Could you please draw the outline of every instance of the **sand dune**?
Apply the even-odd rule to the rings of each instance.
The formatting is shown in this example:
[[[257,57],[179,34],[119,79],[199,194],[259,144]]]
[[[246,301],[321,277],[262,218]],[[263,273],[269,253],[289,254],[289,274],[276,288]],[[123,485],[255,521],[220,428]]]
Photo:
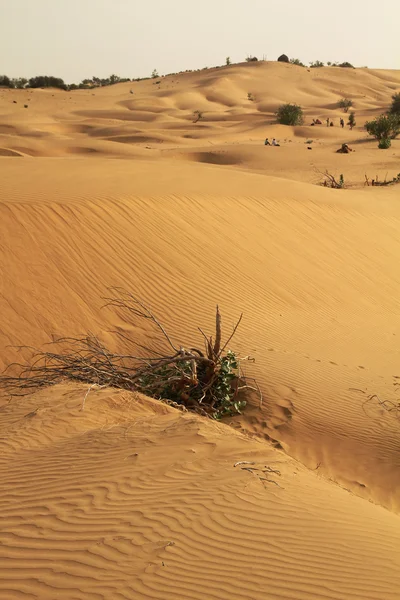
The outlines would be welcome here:
[[[19,402],[18,407],[7,406],[2,413],[3,428],[1,460],[2,476],[2,527],[0,551],[2,563],[1,598],[157,598],[161,599],[190,598],[323,598],[396,599],[400,582],[399,560],[392,555],[400,532],[399,520],[384,509],[363,501],[312,473],[280,452],[236,433],[232,429],[127,393],[107,391],[92,392],[82,413],[81,406],[86,389],[64,386]],[[278,473],[248,472],[235,463],[248,460],[264,470],[266,465]]]
[[[216,302],[220,305],[226,332],[241,312],[245,315],[234,348],[257,359],[248,369],[262,388],[263,402],[252,396],[244,414],[218,424],[142,397],[112,390],[91,391],[84,411],[80,410],[88,386],[61,385],[20,400],[0,399],[1,543],[0,599],[44,598],[274,599],[393,600],[398,599],[400,558],[398,548],[400,502],[399,457],[400,422],[396,412],[387,413],[371,395],[396,401],[399,372],[400,222],[399,187],[364,188],[364,176],[394,176],[400,171],[400,145],[396,139],[388,152],[380,151],[361,128],[365,119],[381,112],[400,83],[399,72],[337,69],[303,69],[289,65],[262,63],[180,75],[78,92],[0,90],[0,311],[0,367],[27,355],[10,346],[25,344],[39,346],[59,336],[93,331],[113,348],[122,348],[112,331],[117,329],[150,346],[156,342],[153,331],[101,306],[108,286],[122,286],[143,297],[181,343],[198,342],[198,326],[211,331]],[[335,127],[284,127],[273,123],[273,112],[283,100],[302,103],[308,119],[342,116],[335,103],[345,94],[354,98],[358,125],[352,132]],[[349,189],[331,190],[317,186],[319,169],[344,174]],[[279,470],[265,481],[233,464],[243,459]],[[357,150],[350,155],[337,155],[334,150],[345,140]],[[267,136],[280,138],[281,148],[264,148],[263,139]],[[204,111],[204,118],[194,123],[194,110]]]

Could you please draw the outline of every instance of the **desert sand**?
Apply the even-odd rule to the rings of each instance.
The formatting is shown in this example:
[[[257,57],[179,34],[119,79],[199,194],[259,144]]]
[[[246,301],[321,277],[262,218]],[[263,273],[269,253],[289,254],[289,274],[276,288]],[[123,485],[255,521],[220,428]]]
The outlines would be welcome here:
[[[115,329],[148,345],[155,343],[152,331],[103,306],[108,286],[122,286],[142,297],[181,343],[199,343],[198,326],[211,332],[217,302],[228,333],[241,312],[244,318],[232,345],[244,355],[251,354],[257,361],[246,368],[262,389],[263,403],[253,394],[243,414],[219,423],[134,393],[111,389],[92,390],[81,408],[88,386],[65,382],[20,399],[0,397],[0,598],[6,600],[147,600],[398,600],[400,596],[400,411],[386,411],[377,399],[398,403],[400,319],[400,186],[364,187],[365,177],[391,178],[400,172],[400,139],[384,152],[366,134],[362,124],[387,109],[392,94],[400,90],[400,72],[334,68],[308,69],[277,63],[252,63],[88,90],[0,90],[0,368],[22,358],[15,345],[40,346],[60,336],[94,332],[113,348],[118,348]],[[296,102],[305,109],[305,126],[291,127],[274,124],[273,112],[282,102]],[[352,97],[358,125],[352,130],[339,128],[338,99]],[[320,170],[344,175],[346,190],[320,187]],[[242,467],[241,460],[272,470],[266,479]],[[333,119],[335,127],[309,126],[313,118]],[[344,156],[334,151],[345,142],[356,151]],[[264,137],[279,139],[280,148],[264,147]],[[203,116],[195,123],[195,110]]]

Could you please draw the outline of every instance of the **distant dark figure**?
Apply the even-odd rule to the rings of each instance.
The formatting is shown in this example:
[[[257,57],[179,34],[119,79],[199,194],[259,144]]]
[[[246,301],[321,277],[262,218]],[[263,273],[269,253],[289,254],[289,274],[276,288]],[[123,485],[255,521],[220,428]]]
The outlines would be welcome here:
[[[274,137],[272,141],[272,146],[280,146],[280,143],[279,145]]]
[[[315,122],[316,125],[322,125],[322,123],[320,119],[316,119]]]
[[[348,144],[345,143],[335,152],[340,153],[347,154],[353,151],[348,145]]]
[[[268,138],[266,138],[264,144],[264,145],[269,146],[271,145]]]
[[[340,124],[341,128],[344,128],[345,123],[344,122],[343,118],[340,119]]]
[[[333,127],[334,125],[333,121],[330,122],[330,127]]]
[[[328,126],[329,128],[330,120],[328,117],[326,120],[327,128]]]

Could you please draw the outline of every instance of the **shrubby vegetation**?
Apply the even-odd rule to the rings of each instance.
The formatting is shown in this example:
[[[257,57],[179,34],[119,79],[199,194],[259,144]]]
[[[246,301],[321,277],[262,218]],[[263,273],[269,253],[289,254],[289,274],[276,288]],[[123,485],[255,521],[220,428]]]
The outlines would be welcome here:
[[[314,62],[310,62],[310,68],[320,68],[325,66],[324,63],[318,60]]]
[[[353,110],[349,115],[348,122],[348,126],[349,126],[351,130],[356,126],[355,113]]]
[[[29,79],[23,78],[12,79],[5,75],[0,75],[0,87],[6,87],[12,89],[37,88],[56,88],[64,90],[89,89],[90,88],[112,85],[119,83],[131,81],[129,78],[122,78],[114,74],[112,74],[109,78],[102,78],[94,77],[91,79],[85,79],[79,84],[66,84],[62,78],[51,76],[36,76]]]
[[[8,87],[6,88],[13,87],[9,84],[11,84],[11,81],[9,77],[5,75],[1,75],[0,78],[0,87]]]
[[[389,114],[395,114],[400,115],[400,92],[395,94],[392,97],[392,104],[389,112],[391,113]]]
[[[390,147],[391,143],[390,139],[394,139],[400,134],[400,114],[390,113],[386,114],[383,114],[371,121],[365,122],[365,128],[370,135],[375,137],[379,142],[379,148],[386,149]]]
[[[342,98],[338,103],[339,108],[342,108],[346,114],[353,105],[353,101],[349,98]]]
[[[378,147],[380,149],[389,149],[391,146],[391,139],[389,138],[381,138],[383,139],[379,140]]]
[[[0,75],[0,87],[5,87],[13,89],[21,89],[25,88],[28,83],[28,80],[24,78],[11,79],[7,76],[6,75],[2,75],[1,77]]]
[[[292,64],[299,66],[305,67],[305,65],[304,63],[299,60],[301,59],[295,58],[291,58],[289,62]]]
[[[57,88],[66,90],[68,87],[63,80],[63,79],[51,76],[37,76],[29,79],[27,87],[32,88]]]
[[[337,64],[336,62],[333,66],[335,66],[343,68],[350,68],[354,69],[355,67],[350,63],[346,61],[346,62],[341,63]]]
[[[166,401],[184,409],[217,419],[238,414],[247,405],[242,392],[250,389],[259,393],[261,403],[262,397],[256,381],[250,386],[241,369],[241,362],[252,360],[248,357],[240,358],[238,354],[230,349],[230,344],[242,320],[241,315],[226,341],[222,337],[222,318],[217,306],[215,320],[215,336],[208,336],[200,329],[202,344],[198,347],[176,343],[168,333],[163,325],[143,302],[125,290],[117,288],[112,290],[116,295],[106,299],[106,306],[122,311],[132,318],[152,324],[158,335],[157,351],[142,346],[135,340],[123,336],[124,344],[128,343],[127,350],[122,354],[114,354],[93,334],[78,338],[64,338],[53,343],[51,349],[39,350],[29,349],[32,355],[31,362],[11,365],[16,375],[11,375],[7,372],[0,376],[0,389],[13,396],[23,396],[44,387],[51,386],[66,380],[88,384],[88,390],[82,404],[83,411],[87,395],[94,386],[111,387],[140,392],[156,399]]]
[[[290,104],[284,104],[279,107],[276,113],[278,123],[291,126],[300,125],[303,123],[303,113],[302,109],[299,105],[288,103]]]

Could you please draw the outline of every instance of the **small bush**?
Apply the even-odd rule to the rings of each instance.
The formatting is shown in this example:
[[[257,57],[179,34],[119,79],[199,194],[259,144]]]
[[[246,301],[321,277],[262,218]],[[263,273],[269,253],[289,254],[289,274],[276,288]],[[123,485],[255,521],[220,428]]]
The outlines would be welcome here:
[[[392,96],[392,104],[390,110],[390,114],[393,114],[400,115],[400,93],[397,93]]]
[[[89,384],[89,388],[82,405],[83,411],[87,394],[95,386],[110,387],[140,392],[156,399],[165,401],[214,419],[239,414],[246,404],[243,394],[247,389],[258,392],[262,403],[262,395],[256,383],[251,387],[242,372],[241,363],[253,359],[242,357],[228,348],[242,320],[242,314],[225,342],[222,338],[222,318],[217,306],[215,321],[215,337],[207,336],[200,328],[205,348],[195,348],[192,344],[185,346],[176,343],[169,335],[162,324],[145,304],[127,291],[116,288],[117,296],[106,299],[106,306],[122,310],[132,317],[151,323],[160,336],[157,351],[142,347],[136,341],[123,336],[124,342],[130,342],[131,354],[128,350],[121,354],[116,354],[107,349],[99,339],[90,334],[79,338],[64,338],[54,342],[51,350],[34,350],[30,363],[14,364],[15,376],[6,372],[0,375],[0,391],[5,391],[11,396],[23,396],[44,387],[50,386],[66,380]],[[145,351],[145,355],[137,353],[138,347]]]
[[[303,113],[302,108],[298,105],[289,103],[280,106],[276,113],[278,123],[291,126],[300,125],[303,123]]]
[[[342,98],[338,103],[338,107],[343,109],[343,110],[346,114],[353,105],[353,101],[349,98]]]
[[[385,139],[395,139],[399,135],[400,131],[400,115],[394,114],[384,114],[371,121],[365,123],[365,129],[367,130],[368,134],[373,136],[379,141]]]
[[[250,101],[254,101],[255,99],[252,93],[249,92],[247,95],[247,99]]]
[[[310,67],[313,68],[319,68],[324,67],[324,63],[318,60],[314,62],[310,62]]]
[[[351,130],[356,126],[355,113],[353,110],[349,115],[348,122],[348,124]]]
[[[381,149],[389,149],[391,146],[391,140],[388,138],[383,138],[379,140],[378,148]]]
[[[300,61],[300,59],[296,58],[291,58],[290,61],[290,63],[295,65],[305,67],[305,64]]]
[[[249,56],[247,57],[246,58],[246,62],[257,62],[258,60],[258,58],[254,56]]]
[[[341,63],[337,65],[334,66],[336,66],[344,68],[350,68],[354,69],[355,67],[350,63],[346,61],[346,62]]]
[[[227,57],[226,58],[226,66],[230,66],[231,64],[231,60],[229,56]]]
[[[151,76],[153,78],[157,78],[159,77],[159,73],[158,73],[157,69],[154,69]]]

